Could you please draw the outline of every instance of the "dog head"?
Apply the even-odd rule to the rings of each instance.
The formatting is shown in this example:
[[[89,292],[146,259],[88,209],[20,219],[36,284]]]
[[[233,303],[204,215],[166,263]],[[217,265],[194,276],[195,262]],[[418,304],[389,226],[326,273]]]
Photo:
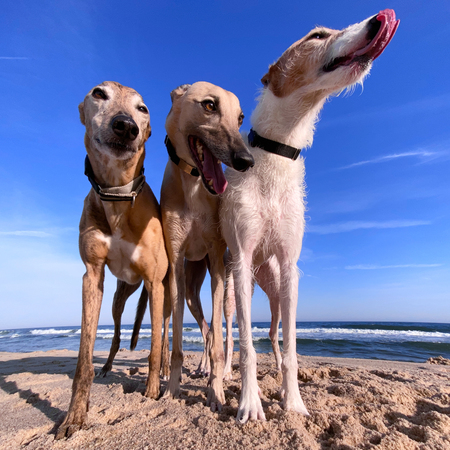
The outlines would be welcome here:
[[[261,80],[264,86],[272,91],[275,96],[284,97],[300,89],[305,93],[319,92],[324,97],[359,82],[369,73],[372,63],[384,50],[392,38],[399,24],[394,11],[387,9],[359,23],[340,31],[321,27],[316,28],[286,50],[276,63],[270,66],[269,71]]]
[[[142,149],[151,132],[149,112],[140,95],[134,90],[115,82],[106,81],[92,88],[79,107],[81,121],[86,127],[86,143],[89,148],[96,150],[100,153],[121,160],[127,160],[131,158]]]
[[[239,171],[245,171],[254,165],[254,159],[244,143],[239,131],[244,117],[237,97],[232,93],[212,84],[205,82],[198,82],[191,85],[183,85],[171,92],[172,106],[166,121],[166,131],[177,152],[178,156],[190,164],[197,167],[207,190],[214,195],[223,193],[227,185],[222,167],[222,163]]]

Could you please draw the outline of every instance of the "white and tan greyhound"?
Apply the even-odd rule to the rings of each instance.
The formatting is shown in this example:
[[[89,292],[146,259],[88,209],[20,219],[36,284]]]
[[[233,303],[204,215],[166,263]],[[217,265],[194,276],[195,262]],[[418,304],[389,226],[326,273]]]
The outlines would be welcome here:
[[[86,272],[83,277],[81,338],[77,367],[73,382],[71,403],[67,414],[56,435],[57,439],[72,435],[86,421],[90,389],[94,375],[94,370],[92,362],[94,345],[103,293],[105,264],[117,278],[131,285],[137,285],[142,279],[149,294],[152,330],[151,352],[149,356],[149,374],[145,396],[157,399],[160,393],[161,336],[164,296],[163,280],[167,272],[168,262],[165,246],[159,205],[143,174],[143,166],[145,154],[145,143],[151,132],[149,112],[140,95],[134,90],[114,82],[104,82],[91,90],[79,106],[81,122],[86,126],[85,143],[87,152],[86,173],[93,187],[86,198],[80,224],[79,246],[81,257],[86,267]]]
[[[183,356],[182,349],[182,332],[184,305],[186,294],[186,279],[185,260],[202,265],[203,276],[206,269],[203,259],[208,258],[211,277],[211,289],[213,300],[213,309],[211,329],[211,370],[207,403],[212,411],[221,410],[225,399],[223,388],[223,350],[222,315],[225,271],[223,258],[226,247],[219,225],[219,195],[226,191],[227,184],[221,162],[238,171],[245,171],[255,163],[238,130],[244,118],[239,102],[234,94],[210,83],[198,82],[191,85],[183,85],[171,92],[172,106],[166,121],[167,138],[166,143],[170,158],[166,168],[161,190],[161,208],[164,232],[170,265],[169,282],[173,316],[172,320],[173,338],[170,378],[165,397],[178,397]]]
[[[325,101],[329,96],[363,80],[370,70],[373,60],[379,56],[393,37],[399,23],[393,10],[385,10],[362,22],[339,31],[321,27],[314,29],[303,38],[287,49],[262,79],[264,87],[257,106],[252,116],[252,129],[247,138],[255,161],[254,169],[244,174],[227,170],[228,187],[222,196],[221,219],[222,232],[232,256],[232,285],[228,290],[235,295],[240,338],[240,368],[242,379],[242,388],[237,418],[241,422],[265,418],[258,392],[256,372],[256,357],[251,334],[251,307],[252,285],[254,279],[269,296],[272,313],[272,327],[278,328],[279,316],[281,312],[283,340],[282,377],[283,408],[309,415],[301,398],[297,379],[296,328],[296,313],[299,277],[297,263],[300,253],[304,228],[304,161],[299,156],[300,150],[312,144],[315,124]]]

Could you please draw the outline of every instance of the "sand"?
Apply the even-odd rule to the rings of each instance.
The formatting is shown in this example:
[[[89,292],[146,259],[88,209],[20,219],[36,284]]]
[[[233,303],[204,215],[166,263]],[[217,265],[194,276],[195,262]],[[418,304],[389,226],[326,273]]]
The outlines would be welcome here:
[[[282,377],[274,368],[273,354],[258,354],[258,376],[267,422],[250,422],[242,426],[235,422],[240,392],[238,354],[234,355],[233,380],[224,382],[227,403],[221,413],[213,413],[205,407],[207,379],[191,374],[198,365],[200,354],[187,352],[182,377],[181,396],[179,400],[151,400],[143,397],[147,370],[147,351],[119,351],[111,373],[105,378],[96,378],[92,386],[88,419],[85,428],[67,440],[55,441],[54,435],[68,408],[77,352],[62,350],[30,353],[0,353],[0,449],[57,449],[272,449],[450,449],[450,367],[447,359],[424,364],[337,358],[299,357],[298,379],[302,397],[311,414],[308,418],[281,409],[279,393]],[[94,362],[96,369],[101,368],[107,357],[107,352],[95,352]]]

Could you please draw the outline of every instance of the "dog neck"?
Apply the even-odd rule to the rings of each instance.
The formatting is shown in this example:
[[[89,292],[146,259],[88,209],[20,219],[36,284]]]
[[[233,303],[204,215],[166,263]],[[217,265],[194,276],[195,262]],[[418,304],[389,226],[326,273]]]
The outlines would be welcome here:
[[[110,155],[91,149],[89,144],[89,140],[85,138],[86,149],[96,181],[102,188],[108,188],[127,185],[135,179],[142,173],[145,154],[145,146],[137,152],[131,158],[124,160],[117,159]]]
[[[195,177],[199,177],[199,172],[196,167],[189,164],[178,156],[176,150],[167,134],[164,141],[170,158],[172,162],[180,168],[184,172]]]
[[[259,99],[259,102],[252,115],[251,120],[253,127],[257,133],[266,138],[296,148],[307,148],[312,145],[314,132],[319,113],[322,108],[327,97],[327,95],[321,92],[311,93],[305,93],[300,89],[285,97],[278,97],[274,95],[270,88],[264,88]]]

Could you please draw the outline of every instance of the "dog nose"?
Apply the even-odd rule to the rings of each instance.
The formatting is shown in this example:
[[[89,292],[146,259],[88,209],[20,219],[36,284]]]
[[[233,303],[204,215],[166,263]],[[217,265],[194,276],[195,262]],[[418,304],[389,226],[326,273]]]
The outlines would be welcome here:
[[[116,115],[112,120],[111,125],[112,129],[117,136],[123,139],[127,140],[132,141],[136,139],[139,133],[139,129],[137,125],[134,120],[130,117],[125,115]]]
[[[251,153],[246,150],[241,150],[232,153],[232,167],[238,171],[243,172],[254,166],[255,161]]]

